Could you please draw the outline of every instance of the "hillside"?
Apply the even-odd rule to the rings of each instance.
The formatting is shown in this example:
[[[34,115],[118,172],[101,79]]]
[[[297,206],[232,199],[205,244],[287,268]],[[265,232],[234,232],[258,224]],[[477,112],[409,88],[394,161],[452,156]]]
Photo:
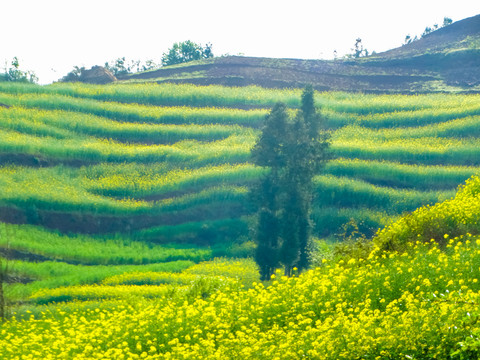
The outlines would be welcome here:
[[[261,176],[262,170],[249,164],[250,149],[256,141],[263,119],[275,102],[284,100],[294,113],[300,102],[300,90],[278,90],[255,87],[230,88],[226,87],[165,84],[114,84],[110,85],[56,84],[49,86],[0,83],[0,102],[8,106],[0,108],[0,219],[9,223],[39,225],[66,233],[119,234],[140,240],[161,243],[193,243],[203,246],[216,246],[227,252],[249,239],[253,221],[247,186]],[[328,163],[324,173],[315,179],[316,189],[313,216],[315,223],[314,234],[319,237],[340,235],[344,225],[353,219],[367,236],[403,212],[450,197],[459,183],[478,172],[480,166],[479,125],[480,106],[479,95],[373,95],[338,93],[316,93],[316,101],[328,120],[335,160]]]
[[[359,59],[313,60],[258,58],[233,56],[220,57],[203,61],[167,67],[158,70],[130,75],[123,78],[123,81],[136,82],[147,81],[185,83],[204,85],[217,84],[229,86],[239,86],[256,85],[266,87],[297,88],[311,82],[318,91],[358,91],[382,93],[475,92],[480,91],[480,15],[459,21],[433,32],[419,40],[390,51]]]
[[[412,44],[373,57],[338,62],[230,57],[162,69],[104,85],[61,83],[44,86],[25,83],[0,82],[0,359],[288,359],[478,359],[480,355],[480,100],[478,77],[478,16],[444,28]],[[266,171],[250,164],[250,152],[259,135],[266,115],[278,101],[285,102],[293,119],[301,104],[302,83],[314,82],[317,89],[347,90],[314,93],[315,104],[326,119],[334,157],[314,179],[312,269],[287,278],[279,268],[269,281],[260,281],[259,270],[253,259],[255,218],[249,189]],[[418,90],[424,94],[400,94]]]

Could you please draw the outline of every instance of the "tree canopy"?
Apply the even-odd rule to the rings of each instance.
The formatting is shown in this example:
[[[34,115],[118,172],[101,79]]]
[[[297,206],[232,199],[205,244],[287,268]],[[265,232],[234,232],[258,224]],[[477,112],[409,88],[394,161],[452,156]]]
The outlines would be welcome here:
[[[104,67],[111,72],[114,76],[118,76],[125,75],[133,73],[146,71],[161,67],[160,65],[155,63],[153,60],[148,60],[144,61],[138,60],[128,60],[124,57],[108,62],[106,62]]]
[[[208,43],[203,47],[200,45],[189,40],[186,41],[175,43],[167,52],[163,54],[162,59],[162,65],[166,66],[171,65],[183,63],[207,58],[211,58],[214,56],[212,50],[212,44]]]

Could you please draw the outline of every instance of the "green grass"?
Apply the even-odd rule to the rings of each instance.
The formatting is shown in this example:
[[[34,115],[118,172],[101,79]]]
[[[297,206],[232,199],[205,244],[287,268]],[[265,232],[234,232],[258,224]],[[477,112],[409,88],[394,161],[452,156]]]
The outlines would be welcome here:
[[[0,247],[4,249],[12,249],[29,254],[40,255],[48,259],[86,265],[125,265],[129,264],[136,265],[175,261],[180,260],[199,261],[208,259],[212,255],[210,250],[193,246],[185,247],[174,245],[161,246],[144,242],[132,241],[126,237],[96,238],[83,235],[68,236],[45,230],[40,227],[25,225],[15,225],[0,223]]]
[[[0,117],[6,120],[0,124],[4,128],[39,136],[50,136],[62,139],[69,137],[85,135],[101,138],[108,138],[122,142],[126,142],[150,144],[169,144],[184,140],[214,141],[227,138],[232,135],[238,135],[251,133],[251,131],[237,125],[195,125],[188,124],[184,125],[127,123],[96,116],[64,111],[35,111],[31,109],[15,108],[8,111],[8,115],[0,113]]]
[[[115,84],[105,86],[61,83],[45,86],[28,84],[0,83],[0,101],[13,107],[0,109],[0,157],[14,164],[0,167],[0,205],[17,209],[35,219],[54,211],[75,218],[82,214],[97,217],[121,217],[130,222],[133,216],[150,215],[158,218],[159,224],[149,220],[143,227],[131,231],[164,242],[170,234],[178,241],[197,241],[202,229],[227,222],[246,224],[239,218],[252,212],[246,187],[262,176],[262,170],[248,165],[250,150],[257,138],[264,116],[276,101],[286,101],[293,117],[300,103],[300,89],[230,88],[226,87],[162,84]],[[363,213],[371,227],[364,230],[371,234],[381,222],[376,214],[387,212],[390,218],[425,204],[431,204],[451,196],[457,185],[478,171],[480,155],[479,121],[479,95],[374,95],[332,92],[315,94],[315,100],[327,118],[336,160],[329,162],[317,184],[318,188],[314,211],[320,215],[322,234],[335,234],[350,210],[356,220]],[[326,206],[334,213],[327,217],[320,209]],[[44,168],[14,165],[15,163],[48,166]],[[248,236],[246,229],[239,232]]]
[[[150,106],[133,103],[121,103],[110,101],[98,101],[93,99],[77,98],[63,95],[30,93],[19,95],[0,93],[0,101],[11,106],[33,109],[54,110],[60,110],[83,113],[114,119],[118,121],[137,123],[166,124],[191,124],[206,125],[210,124],[229,125],[240,125],[250,127],[259,127],[267,111],[263,109],[253,110],[229,109],[210,107],[178,106]]]

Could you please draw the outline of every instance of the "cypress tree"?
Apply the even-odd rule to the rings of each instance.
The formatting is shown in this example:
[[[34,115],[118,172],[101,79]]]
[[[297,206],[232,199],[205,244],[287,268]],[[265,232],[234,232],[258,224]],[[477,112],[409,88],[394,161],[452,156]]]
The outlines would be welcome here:
[[[313,189],[313,178],[330,157],[328,137],[322,128],[326,126],[315,109],[313,88],[309,86],[303,91],[301,108],[293,121],[289,121],[285,104],[278,103],[267,117],[260,137],[252,152],[252,160],[256,165],[268,167],[269,171],[254,190],[258,204],[257,249],[255,258],[260,268],[262,279],[269,279],[280,262],[285,268],[285,275],[289,276],[296,265],[300,271],[308,267],[311,231],[312,227],[310,217]]]
[[[277,199],[278,189],[270,175],[262,179],[257,192],[260,209],[258,213],[258,223],[256,235],[257,245],[255,256],[255,260],[259,266],[262,280],[268,280],[279,265],[279,246],[280,226],[277,214],[278,210]]]
[[[286,105],[282,103],[278,103],[274,107],[271,112],[266,118],[262,133],[258,141],[252,150],[252,162],[257,165],[270,168],[269,170],[257,186],[252,191],[253,195],[252,199],[256,204],[258,209],[258,223],[255,236],[257,244],[255,259],[260,269],[261,280],[268,280],[279,265],[280,233],[280,220],[279,216],[280,206],[279,192],[280,174],[285,165],[285,155],[284,151],[285,147],[284,136],[288,133],[287,128],[287,121],[288,117]]]
[[[319,172],[326,162],[331,156],[329,149],[328,135],[325,131],[326,124],[324,119],[317,113],[314,102],[314,92],[312,86],[307,86],[302,94],[302,98],[301,111],[298,113],[296,121],[296,130],[297,141],[295,142],[296,148],[292,155],[295,159],[291,164],[291,171],[297,175],[297,180],[295,184],[298,187],[301,198],[297,212],[299,218],[298,229],[299,245],[300,255],[297,264],[299,271],[306,269],[310,263],[308,254],[311,247],[310,241],[312,224],[310,219],[313,194],[313,180],[315,175]]]

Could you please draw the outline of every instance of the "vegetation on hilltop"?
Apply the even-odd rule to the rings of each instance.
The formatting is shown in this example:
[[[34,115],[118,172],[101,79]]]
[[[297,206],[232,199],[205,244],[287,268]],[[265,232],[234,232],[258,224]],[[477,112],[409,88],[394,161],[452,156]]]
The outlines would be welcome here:
[[[418,41],[420,39],[441,28],[443,28],[452,24],[452,19],[448,17],[444,17],[442,25],[440,27],[437,23],[432,26],[427,26],[424,31],[420,36],[415,35],[413,38],[410,34],[406,35],[404,42],[405,45],[409,44],[414,41]]]
[[[29,70],[25,71],[20,68],[20,63],[18,58],[14,57],[11,62],[10,66],[5,65],[4,73],[0,75],[0,81],[17,82],[34,83],[38,82],[38,79],[34,72]]]
[[[180,64],[202,59],[206,59],[214,57],[212,50],[212,45],[210,42],[203,47],[200,45],[191,41],[192,40],[188,40],[182,42],[174,43],[172,47],[162,56],[162,65],[165,66]]]

